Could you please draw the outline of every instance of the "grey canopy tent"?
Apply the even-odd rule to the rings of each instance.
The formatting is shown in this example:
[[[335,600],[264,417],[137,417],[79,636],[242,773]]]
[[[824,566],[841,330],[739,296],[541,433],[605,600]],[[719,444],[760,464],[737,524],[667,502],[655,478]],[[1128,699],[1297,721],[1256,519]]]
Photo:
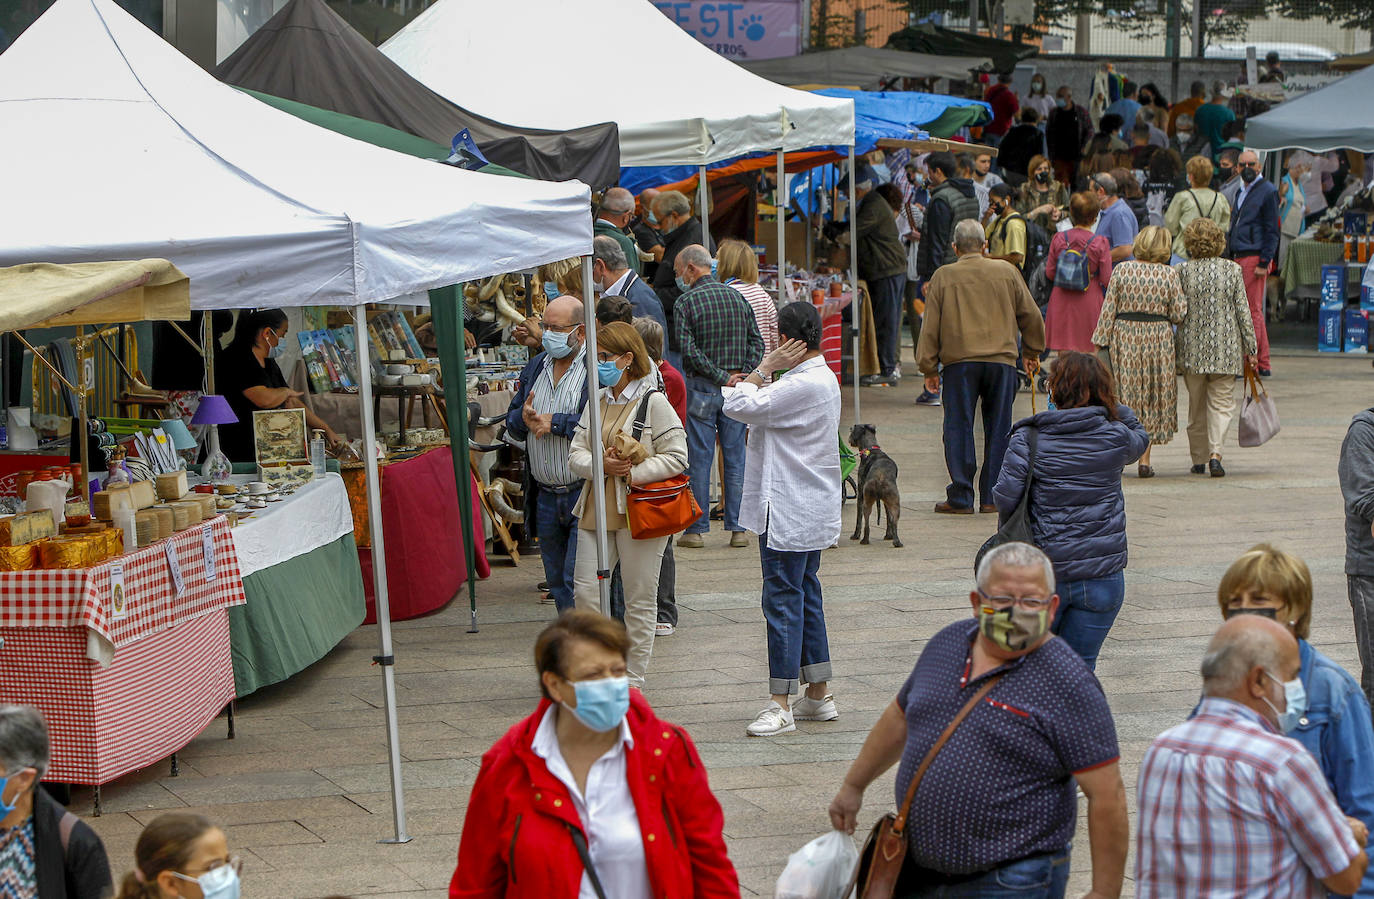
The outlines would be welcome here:
[[[1260,150],[1299,148],[1314,152],[1349,149],[1367,153],[1374,152],[1374,119],[1364,112],[1374,91],[1374,66],[1356,72],[1323,87],[1281,104],[1269,111],[1247,120],[1246,143],[1249,148]]]
[[[828,85],[851,85],[866,89],[881,88],[884,81],[893,77],[968,79],[971,70],[991,69],[991,60],[986,57],[965,57],[939,56],[900,50],[865,47],[852,47],[803,54],[799,56],[760,60],[748,60],[738,63],[755,74],[783,85],[823,84]]]
[[[513,127],[468,111],[429,89],[392,62],[321,0],[291,0],[215,69],[214,75],[225,83],[378,123],[446,146],[465,128],[487,160],[532,177],[550,181],[581,180],[598,190],[618,181],[620,163],[618,127],[613,123],[598,124],[561,131]]]

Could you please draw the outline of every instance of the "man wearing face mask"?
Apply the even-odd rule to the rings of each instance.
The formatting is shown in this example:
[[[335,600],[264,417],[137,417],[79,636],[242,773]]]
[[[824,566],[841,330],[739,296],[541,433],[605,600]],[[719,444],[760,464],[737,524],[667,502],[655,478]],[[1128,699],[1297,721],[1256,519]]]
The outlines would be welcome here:
[[[1007,543],[988,551],[977,567],[977,589],[969,595],[975,618],[947,626],[927,642],[909,678],[875,725],[828,810],[833,827],[853,834],[865,789],[892,764],[897,764],[896,799],[901,806],[919,766],[925,768],[908,815],[905,865],[893,895],[914,894],[919,886],[946,885],[959,895],[1002,895],[1010,884],[1043,885],[1026,896],[1063,897],[1069,876],[1069,850],[1077,819],[1076,785],[1087,798],[1093,898],[1120,896],[1129,838],[1125,796],[1114,723],[1100,685],[1073,650],[1049,631],[1058,605],[1051,562],[1037,548],[1023,543]]]
[[[525,521],[538,537],[549,597],[560,613],[573,607],[573,580],[578,523],[573,513],[579,497],[582,481],[568,467],[569,446],[588,398],[584,355],[583,303],[574,297],[558,297],[547,303],[541,324],[543,350],[525,366],[506,418],[507,434],[524,441],[530,483],[525,491]]]
[[[680,252],[688,246],[703,245],[712,253],[715,245],[703,234],[700,219],[695,216],[687,197],[679,191],[663,191],[654,198],[651,209],[662,237],[664,250],[651,283],[662,303],[668,324],[669,346],[666,356],[679,370],[682,350],[678,341],[674,307],[683,290],[676,282],[675,260]]]
[[[610,237],[599,235],[594,238],[592,270],[594,287],[605,296],[620,296],[629,301],[635,317],[643,316],[651,318],[666,329],[667,325],[661,302],[652,287],[630,267],[624,252],[618,243]]]
[[[36,899],[103,899],[114,890],[105,848],[91,828],[59,805],[38,784],[49,762],[50,748],[47,726],[39,710],[26,706],[0,704],[0,895]]]
[[[1278,248],[1280,233],[1277,188],[1261,175],[1258,155],[1252,149],[1240,153],[1237,161],[1241,186],[1232,205],[1231,227],[1228,233],[1228,256],[1240,265],[1248,298],[1258,346],[1258,372],[1263,378],[1271,375],[1271,367],[1266,319],[1264,310],[1266,281]]]
[[[1195,156],[1204,156],[1210,159],[1212,155],[1212,149],[1205,136],[1197,132],[1191,115],[1184,113],[1179,113],[1171,123],[1176,126],[1175,134],[1170,138],[1170,146],[1179,153],[1180,158],[1186,162]]]
[[[603,196],[598,216],[594,224],[594,235],[609,237],[617,242],[626,256],[628,267],[637,274],[641,271],[635,240],[626,230],[632,219],[635,207],[635,197],[627,190],[620,187],[614,187],[607,190]]]
[[[1214,635],[1201,664],[1204,698],[1193,718],[1157,736],[1143,758],[1138,781],[1136,895],[1141,898],[1182,896],[1257,896],[1320,897],[1329,892],[1347,896],[1359,889],[1368,861],[1364,847],[1368,833],[1364,824],[1342,814],[1315,759],[1299,742],[1282,735],[1296,726],[1306,708],[1298,643],[1290,632],[1276,621],[1257,615],[1240,615],[1227,620]]]

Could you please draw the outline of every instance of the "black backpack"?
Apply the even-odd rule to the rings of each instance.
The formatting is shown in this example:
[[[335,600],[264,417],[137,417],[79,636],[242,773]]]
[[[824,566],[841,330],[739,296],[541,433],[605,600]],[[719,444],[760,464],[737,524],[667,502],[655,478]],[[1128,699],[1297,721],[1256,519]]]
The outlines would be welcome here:
[[[1048,254],[1051,238],[1044,228],[1019,213],[1014,213],[998,221],[996,233],[1004,232],[1008,222],[1014,219],[1022,221],[1026,232],[1026,250],[1020,269],[1023,278],[1029,286],[1037,269],[1043,270]]]

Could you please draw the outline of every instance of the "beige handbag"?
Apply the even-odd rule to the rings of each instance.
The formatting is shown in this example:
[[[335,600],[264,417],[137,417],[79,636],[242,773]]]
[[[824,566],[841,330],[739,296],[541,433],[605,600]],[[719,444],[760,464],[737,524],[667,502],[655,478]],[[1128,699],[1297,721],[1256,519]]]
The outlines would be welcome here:
[[[1264,444],[1280,431],[1280,424],[1275,405],[1259,378],[1247,364],[1245,371],[1246,392],[1242,402],[1238,427],[1239,445],[1243,447],[1256,447]]]

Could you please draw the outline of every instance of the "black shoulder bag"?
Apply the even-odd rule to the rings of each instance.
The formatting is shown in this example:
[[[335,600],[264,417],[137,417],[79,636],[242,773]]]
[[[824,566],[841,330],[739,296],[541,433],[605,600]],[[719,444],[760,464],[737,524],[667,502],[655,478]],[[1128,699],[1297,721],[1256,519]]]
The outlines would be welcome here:
[[[1034,545],[1034,540],[1029,505],[1034,482],[1034,464],[1037,452],[1038,428],[1028,427],[1028,445],[1027,474],[1024,490],[1016,507],[998,529],[980,548],[975,557],[975,571],[985,555],[995,547],[1010,542],[1021,542]]]

